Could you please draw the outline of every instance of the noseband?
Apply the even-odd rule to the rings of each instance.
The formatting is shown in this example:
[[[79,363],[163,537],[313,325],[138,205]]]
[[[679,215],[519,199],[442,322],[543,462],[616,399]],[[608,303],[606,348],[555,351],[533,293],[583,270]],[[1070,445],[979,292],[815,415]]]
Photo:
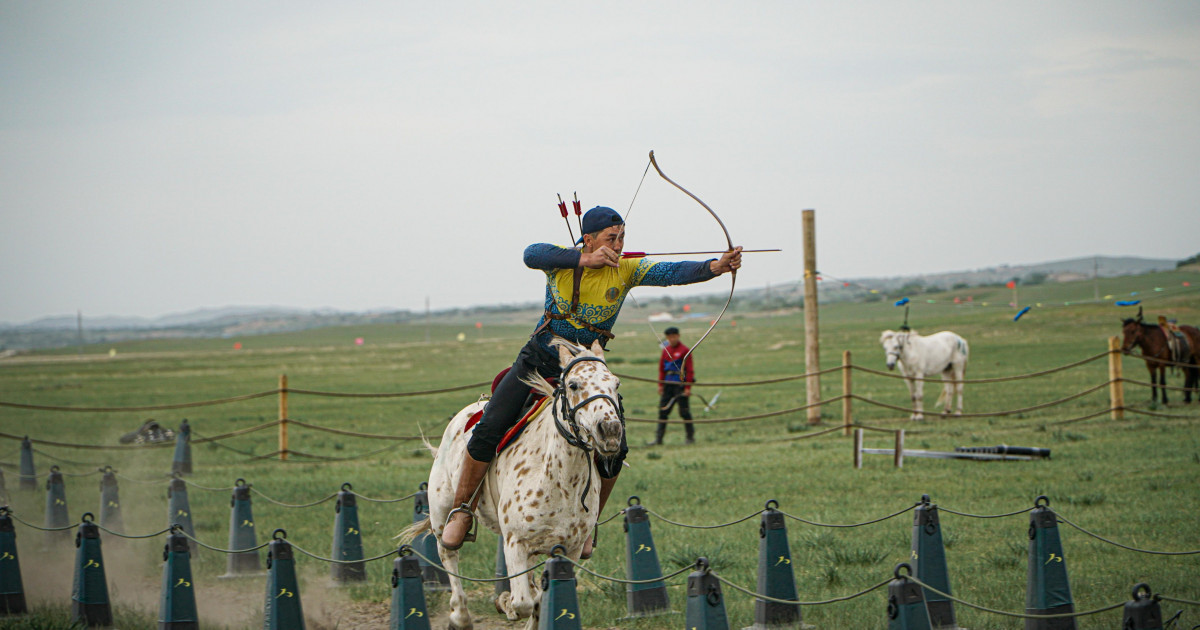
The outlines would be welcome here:
[[[559,381],[554,390],[553,415],[556,427],[559,432],[569,444],[589,453],[594,449],[587,444],[582,435],[576,418],[578,410],[582,408],[591,402],[599,399],[606,400],[612,404],[622,422],[624,420],[622,407],[618,400],[607,394],[596,394],[586,398],[574,406],[570,405],[566,389],[567,378],[571,369],[579,363],[594,361],[604,363],[603,359],[599,357],[584,356],[575,358],[562,369]]]

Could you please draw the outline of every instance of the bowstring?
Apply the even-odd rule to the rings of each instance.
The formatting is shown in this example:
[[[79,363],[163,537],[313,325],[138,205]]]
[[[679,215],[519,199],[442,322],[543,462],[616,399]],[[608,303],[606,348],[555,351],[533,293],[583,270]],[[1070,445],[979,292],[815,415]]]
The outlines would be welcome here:
[[[648,160],[642,176],[632,198],[626,213],[624,222],[627,230],[629,221],[634,204],[643,185],[652,162]],[[648,316],[645,316],[645,323],[655,339],[657,340],[661,351],[667,346],[667,342],[650,323]],[[634,295],[633,295],[629,280],[623,282],[626,295],[632,300],[640,315],[645,315],[645,311],[642,308]]]

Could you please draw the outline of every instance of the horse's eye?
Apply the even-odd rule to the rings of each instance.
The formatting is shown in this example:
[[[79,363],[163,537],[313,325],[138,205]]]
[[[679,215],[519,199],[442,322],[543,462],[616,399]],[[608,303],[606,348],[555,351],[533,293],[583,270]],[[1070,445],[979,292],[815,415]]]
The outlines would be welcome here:
[[[569,388],[573,391],[578,391],[579,387],[578,383],[572,382],[573,383],[569,383]]]

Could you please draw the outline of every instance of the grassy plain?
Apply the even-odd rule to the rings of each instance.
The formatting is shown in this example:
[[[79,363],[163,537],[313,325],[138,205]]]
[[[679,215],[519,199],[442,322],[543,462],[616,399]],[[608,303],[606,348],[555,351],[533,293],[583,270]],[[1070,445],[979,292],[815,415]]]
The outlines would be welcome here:
[[[913,425],[901,413],[854,402],[855,420],[908,429],[908,448],[940,450],[1002,443],[1053,448],[1049,461],[992,463],[910,458],[897,470],[887,457],[867,455],[862,470],[853,469],[850,440],[837,433],[812,439],[802,413],[744,422],[701,424],[696,446],[683,446],[681,426],[671,425],[666,447],[647,448],[654,424],[629,422],[632,451],[605,518],[635,493],[649,509],[677,521],[695,524],[725,523],[758,510],[774,498],[785,512],[827,523],[854,523],[896,512],[928,494],[942,507],[979,515],[1023,510],[1041,493],[1070,520],[1122,543],[1155,550],[1199,549],[1200,404],[1183,405],[1180,391],[1156,411],[1182,417],[1102,417],[1061,426],[1054,423],[1107,408],[1104,390],[1042,411],[984,419],[937,418]],[[88,348],[82,356],[62,352],[27,355],[0,362],[0,400],[50,405],[129,406],[204,400],[273,389],[285,372],[292,388],[347,392],[415,391],[485,381],[510,362],[531,326],[485,325],[483,329],[434,321],[427,343],[425,324],[324,329],[292,334],[241,338],[242,350],[231,350],[233,340],[147,341]],[[1091,299],[1094,287],[1090,282],[1022,287],[1021,302],[1041,305],[1015,324],[1002,287],[915,296],[910,323],[921,332],[954,329],[972,344],[968,379],[1013,375],[1048,369],[1102,353],[1129,311],[1106,304],[1061,304]],[[224,488],[240,477],[282,503],[306,503],[333,493],[346,481],[369,498],[408,496],[426,476],[431,459],[417,442],[402,442],[386,453],[335,463],[279,463],[208,444],[195,446],[196,483]],[[852,593],[890,577],[893,566],[909,556],[910,514],[857,529],[825,529],[788,521],[799,598],[814,601]],[[941,514],[954,594],[987,607],[1023,611],[1027,516],[983,520]],[[1200,557],[1137,554],[1103,543],[1063,525],[1062,534],[1076,608],[1082,610],[1125,600],[1137,581],[1173,597],[1200,600]],[[245,428],[277,418],[276,396],[225,405],[142,413],[65,413],[0,408],[0,432],[47,440],[106,446],[150,416],[171,427],[186,417],[201,437]],[[751,381],[804,372],[802,315],[796,311],[743,312],[733,311],[696,354],[698,381]],[[352,431],[438,437],[444,421],[482,391],[383,399],[289,396],[291,418]],[[721,575],[753,589],[758,545],[756,518],[724,529],[683,529],[652,518],[655,541],[667,572],[707,555]],[[898,327],[904,313],[889,302],[825,304],[821,311],[822,367],[838,366],[846,349],[857,364],[882,370],[879,331]],[[1064,397],[1107,380],[1104,359],[1038,379],[966,386],[967,412],[1017,409]],[[200,552],[193,562],[204,627],[261,627],[262,581],[217,582],[226,562],[217,553]],[[162,539],[107,545],[114,600],[128,618],[153,623]],[[387,602],[390,561],[369,564],[369,585],[339,590],[329,586],[327,565],[301,557],[303,599],[316,627],[334,627],[344,611]],[[1145,312],[1200,324],[1200,293],[1181,284],[1200,286],[1200,273],[1162,273],[1101,281],[1101,294],[1149,296]],[[170,469],[171,448],[97,452],[40,445],[39,474],[54,462],[74,476],[108,463],[131,479],[151,479]],[[41,551],[42,534],[17,526],[27,588],[37,601],[61,611],[70,596],[73,548]],[[715,411],[692,405],[699,420],[763,413],[804,404],[803,381],[751,387],[696,387],[707,398],[722,392]],[[299,510],[275,505],[254,496],[259,540],[281,526],[295,544],[328,555],[333,504]],[[678,628],[681,615],[624,622],[624,587],[581,576],[582,616],[587,627]],[[608,358],[615,372],[644,377],[655,375],[656,344],[639,309],[629,304]],[[885,628],[885,594],[879,591],[852,601],[804,609],[805,622],[824,628]],[[121,482],[126,531],[145,534],[165,527],[165,483]],[[386,551],[411,516],[411,502],[359,504],[368,557]],[[389,445],[381,440],[332,435],[292,426],[290,449],[331,457],[351,457]],[[228,491],[190,490],[198,537],[220,547],[227,541]],[[620,518],[600,530],[600,545],[590,569],[624,578]],[[882,402],[906,406],[908,396],[900,381],[855,372],[854,392]],[[11,504],[22,519],[41,525],[45,494],[18,492],[16,470],[5,469]],[[627,380],[622,387],[629,418],[653,418],[657,401],[652,384]],[[67,478],[71,517],[98,510],[97,476]],[[464,574],[490,576],[496,547],[488,536],[465,552]],[[232,438],[223,444],[257,456],[278,450],[275,429]],[[957,607],[960,624],[971,628],[1020,628],[1023,622]],[[752,599],[726,590],[731,628],[753,622]],[[1127,385],[1127,405],[1150,410],[1149,390]],[[1118,611],[1080,620],[1080,628],[1115,627]],[[494,616],[485,585],[472,596],[477,616]],[[707,319],[682,325],[684,341],[694,340],[707,326]],[[1126,357],[1125,376],[1146,381],[1140,360]],[[823,427],[841,423],[840,402],[824,408]],[[821,380],[824,398],[841,393],[839,374]],[[0,461],[15,464],[18,442],[2,441]],[[684,609],[683,579],[669,588],[674,609]],[[0,627],[57,627],[47,612],[38,626],[0,622]],[[868,435],[867,446],[890,447],[890,436]],[[1200,610],[1188,609],[1183,626],[1200,624]],[[926,407],[932,407],[938,387],[926,387]],[[432,608],[445,607],[445,596],[431,595]]]

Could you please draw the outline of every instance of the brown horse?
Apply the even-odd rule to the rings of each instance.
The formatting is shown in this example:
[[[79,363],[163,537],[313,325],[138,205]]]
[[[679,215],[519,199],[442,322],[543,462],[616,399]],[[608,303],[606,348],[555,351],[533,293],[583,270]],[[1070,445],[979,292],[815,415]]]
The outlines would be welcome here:
[[[1159,388],[1162,392],[1161,397],[1163,405],[1169,403],[1165,380],[1167,368],[1173,366],[1171,354],[1166,336],[1159,325],[1145,323],[1140,310],[1137,318],[1127,318],[1123,320],[1123,335],[1122,352],[1129,353],[1135,345],[1141,348],[1141,357],[1145,362],[1151,377],[1152,389],[1152,401],[1157,401]],[[1192,365],[1182,366],[1185,376],[1184,403],[1191,403],[1192,393],[1200,384],[1200,330],[1193,326],[1181,325],[1180,329],[1188,340],[1189,351],[1183,362]],[[1200,403],[1200,393],[1196,399]]]

